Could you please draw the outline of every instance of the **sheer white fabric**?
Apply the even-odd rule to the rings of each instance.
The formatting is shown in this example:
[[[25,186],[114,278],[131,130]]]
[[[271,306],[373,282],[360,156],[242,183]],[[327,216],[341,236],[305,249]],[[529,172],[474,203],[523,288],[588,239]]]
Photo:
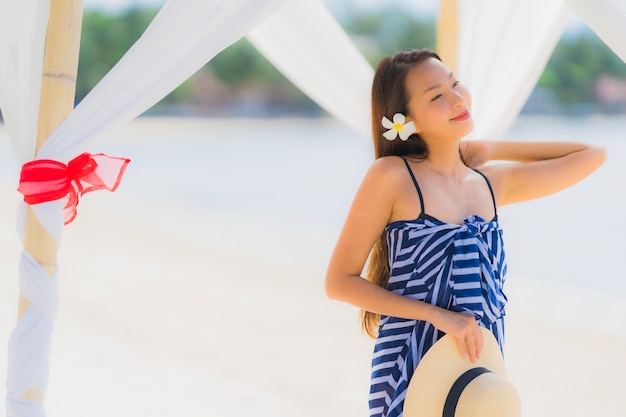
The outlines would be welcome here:
[[[568,11],[560,0],[531,0],[524,2],[509,0],[459,0],[459,38],[458,77],[469,86],[474,96],[473,115],[477,126],[471,137],[498,138],[510,126],[532,90],[562,32]],[[318,2],[304,1],[288,4],[249,34],[248,38],[271,62],[297,86],[333,115],[363,134],[370,136],[370,89],[373,71],[326,10]]]
[[[625,63],[626,61],[626,1],[622,0],[563,0],[580,18],[584,20],[587,24]]]
[[[373,69],[326,8],[317,0],[301,0],[288,3],[249,34],[248,38],[257,49],[300,89],[330,113],[355,130],[362,133],[367,137],[371,137],[370,110],[370,92],[373,75]]]
[[[563,30],[567,15],[567,9],[560,0],[458,0],[459,22],[459,38],[457,62],[457,78],[468,86],[473,96],[473,115],[475,123],[475,129],[471,136],[475,138],[498,139],[515,119],[536,83]]]
[[[103,131],[131,120],[148,109],[188,78],[222,50],[242,37],[289,0],[168,0],[142,36],[131,48],[118,63],[83,100],[69,117],[50,137],[37,155],[39,159],[48,158],[66,162],[75,156]]]
[[[41,78],[49,5],[49,0],[0,0],[0,105],[16,160],[21,164],[33,158],[35,148],[41,86]]]
[[[0,105],[15,157],[21,164],[33,158],[36,140],[43,60],[49,5],[48,0],[24,0],[20,1],[2,0],[0,4]],[[32,387],[44,392],[48,379],[48,359],[53,326],[59,303],[57,276],[49,277],[32,256],[24,251],[19,263],[19,292],[32,303],[12,333],[9,341],[7,375],[7,417],[43,415],[42,404],[22,402],[21,397]],[[20,211],[18,226],[22,240],[25,228],[25,211]]]
[[[34,155],[39,104],[44,44],[49,4],[47,0],[0,0],[0,104],[15,155],[20,164],[32,159],[53,159],[65,162],[81,153],[88,143],[105,130],[128,121],[145,111],[181,83],[222,50],[246,34],[288,0],[169,0],[142,37],[49,138],[38,154]],[[24,394],[33,388],[45,393],[48,377],[48,362],[53,323],[58,307],[57,273],[51,278],[26,250],[20,260],[19,288],[30,305],[10,336],[6,404],[8,417],[45,417],[43,403],[23,401]],[[60,243],[63,223],[63,200],[32,206],[36,216],[56,241]],[[18,215],[18,233],[23,237],[25,228],[25,204]]]

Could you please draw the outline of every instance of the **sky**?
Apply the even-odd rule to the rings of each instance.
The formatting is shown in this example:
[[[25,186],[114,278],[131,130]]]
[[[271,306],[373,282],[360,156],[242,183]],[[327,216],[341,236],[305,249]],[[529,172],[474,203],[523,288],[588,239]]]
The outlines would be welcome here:
[[[436,16],[439,6],[439,0],[334,0],[321,0],[334,13],[339,14],[343,11],[350,8],[375,9],[382,4],[386,6],[397,5],[413,11],[418,15],[431,16]],[[132,6],[144,6],[161,7],[167,0],[83,0],[84,9],[97,9],[109,11],[119,11]],[[566,31],[577,31],[582,28],[586,28],[586,24],[571,13],[566,26]]]
[[[395,4],[402,5],[411,5],[412,9],[419,13],[423,12],[432,15],[436,13],[438,6],[439,0],[420,0],[418,1],[412,0],[322,0],[329,8],[339,10],[345,7],[375,8],[383,3],[387,5],[391,5]],[[162,6],[167,0],[83,0],[85,9],[92,9],[96,8],[104,10],[117,11],[132,6]]]

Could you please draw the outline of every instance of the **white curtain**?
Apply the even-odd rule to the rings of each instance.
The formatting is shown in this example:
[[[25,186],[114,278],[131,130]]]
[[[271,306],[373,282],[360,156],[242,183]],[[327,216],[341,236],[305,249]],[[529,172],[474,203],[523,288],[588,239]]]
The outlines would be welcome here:
[[[457,62],[457,77],[468,86],[473,96],[473,115],[475,123],[475,129],[471,137],[497,140],[515,119],[536,83],[563,30],[567,15],[567,9],[560,0],[458,0],[459,28],[459,38]]]
[[[474,97],[473,114],[477,126],[471,137],[498,139],[514,120],[534,87],[562,32],[567,16],[567,9],[560,0],[529,0],[522,2],[511,0],[459,0],[459,40],[457,70],[459,78],[468,85]],[[248,35],[248,39],[282,72],[297,86],[333,115],[364,135],[370,137],[370,88],[374,72],[326,9],[316,1],[304,0],[287,4]]]
[[[626,0],[563,0],[581,19],[585,21],[588,25],[625,63],[626,61]]]
[[[151,107],[199,69],[218,53],[242,37],[289,0],[168,0],[142,36],[119,62],[83,100],[69,117],[50,137],[37,155],[41,159],[46,158],[66,161],[76,155],[103,131],[131,120]]]
[[[249,34],[248,38],[257,49],[300,89],[324,108],[332,115],[338,118],[351,128],[362,133],[367,137],[371,137],[370,112],[370,92],[373,75],[373,69],[325,7],[318,1],[301,0],[288,3]]]
[[[176,87],[222,50],[243,36],[289,0],[171,0],[166,3],[142,37],[49,138],[38,154],[34,154],[44,46],[49,4],[47,0],[0,0],[0,104],[15,155],[21,164],[32,159],[52,159],[65,162],[81,153],[91,141],[105,130],[131,120],[146,110]],[[23,400],[24,394],[33,388],[45,393],[48,377],[48,362],[53,323],[58,307],[58,287],[56,274],[51,278],[26,250],[20,259],[19,272],[19,290],[31,304],[10,336],[7,387],[7,417],[38,417],[46,415],[42,404]],[[63,200],[31,206],[40,222],[59,244],[61,238],[63,223]],[[21,206],[18,217],[18,232],[23,238],[25,227],[25,205]]]
[[[33,158],[36,139],[43,61],[43,57],[49,6],[49,0],[0,0],[0,104],[11,143],[18,162],[23,163]]]

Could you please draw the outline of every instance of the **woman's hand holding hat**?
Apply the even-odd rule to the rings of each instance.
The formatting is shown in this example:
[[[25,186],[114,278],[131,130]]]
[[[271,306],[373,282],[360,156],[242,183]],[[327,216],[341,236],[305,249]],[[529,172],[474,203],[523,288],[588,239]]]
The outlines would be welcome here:
[[[483,335],[473,315],[465,313],[456,312],[433,306],[434,307],[430,321],[436,328],[447,334],[451,335],[455,338],[460,354],[474,362],[479,359],[484,345]]]

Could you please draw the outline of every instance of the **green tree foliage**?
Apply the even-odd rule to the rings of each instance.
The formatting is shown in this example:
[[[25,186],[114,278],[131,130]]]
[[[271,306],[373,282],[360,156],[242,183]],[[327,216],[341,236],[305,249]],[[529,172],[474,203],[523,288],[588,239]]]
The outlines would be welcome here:
[[[299,91],[279,72],[245,39],[241,39],[220,53],[206,65],[194,76],[171,93],[155,106],[156,109],[162,108],[169,109],[181,103],[190,102],[192,106],[203,100],[195,95],[207,92],[194,90],[199,79],[210,78],[214,80],[213,84],[221,84],[223,88],[215,92],[216,98],[224,105],[232,105],[243,89],[258,89],[267,91],[269,85],[287,100],[307,111],[317,111],[311,100]],[[84,13],[76,96],[79,102],[120,59],[123,55],[139,38],[157,13],[157,9],[135,8],[120,14],[110,14],[96,11]],[[274,102],[280,102],[276,95],[268,94]]]
[[[113,15],[100,12],[89,12],[84,14],[82,29],[76,93],[77,101],[81,100],[119,60],[142,34],[157,13],[152,9],[136,8],[119,15]]]
[[[224,83],[230,86],[255,83],[282,83],[286,81],[285,77],[273,67],[274,66],[261,55],[245,38],[238,41],[220,53],[212,60],[207,64],[203,70],[211,73]]]
[[[281,106],[306,112],[320,111],[315,105],[268,62],[247,40],[242,39],[220,53],[188,81],[159,103],[167,109],[187,102],[189,106],[203,105],[214,110],[219,107],[236,107],[237,100],[246,102],[257,101],[258,106]],[[609,75],[626,80],[626,65],[600,40],[590,31],[583,31],[577,34],[563,37],[558,44],[539,81],[538,86],[553,91],[564,107],[594,102],[594,84],[599,75]],[[84,14],[76,99],[81,100],[101,78],[105,75],[140,36],[156,14],[156,10],[137,8],[115,15],[92,11]],[[359,12],[345,16],[342,24],[366,58],[374,66],[382,57],[397,51],[423,47],[435,48],[435,22],[431,19],[420,19],[408,13],[399,12],[395,7],[372,12]]]
[[[345,30],[350,34],[361,51],[373,66],[383,57],[394,53],[400,50],[408,50],[418,48],[425,48],[435,49],[435,24],[434,20],[418,19],[407,13],[400,13],[394,8],[387,8],[375,13],[358,13],[351,16],[342,24]]]
[[[601,75],[608,75],[626,80],[626,64],[618,57],[591,31],[585,31],[572,35],[563,37],[556,47],[539,81],[537,86],[549,88],[555,92],[563,105],[569,106],[581,103],[591,103],[595,101],[594,86],[596,79]]]

